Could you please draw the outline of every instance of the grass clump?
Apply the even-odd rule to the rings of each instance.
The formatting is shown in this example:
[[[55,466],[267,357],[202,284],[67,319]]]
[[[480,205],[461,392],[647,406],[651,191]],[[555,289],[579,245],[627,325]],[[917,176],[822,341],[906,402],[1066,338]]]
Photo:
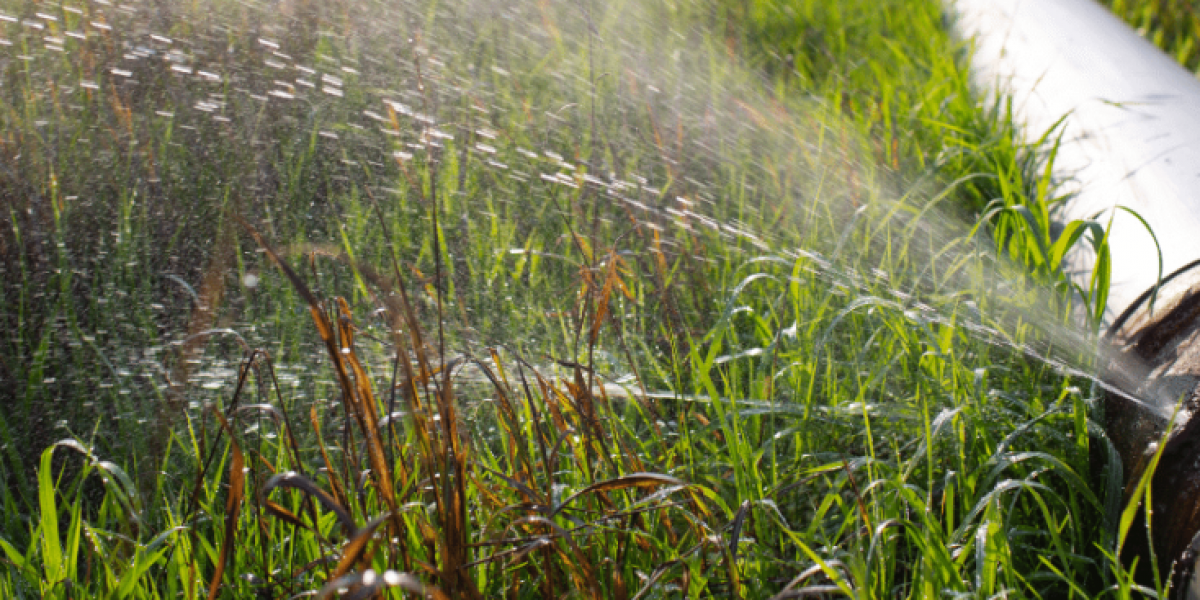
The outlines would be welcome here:
[[[1130,583],[1116,556],[1115,497],[1104,438],[1090,425],[1089,340],[1066,327],[1073,306],[1102,314],[1105,264],[1085,290],[1062,277],[1061,256],[1075,242],[1105,247],[1100,225],[1075,223],[1061,239],[1051,235],[1052,187],[1038,151],[1020,145],[1004,108],[981,110],[936,1],[594,3],[378,2],[260,4],[213,2],[162,9],[5,2],[0,160],[11,230],[3,232],[4,380],[18,383],[0,428],[5,482],[0,595],[130,597],[374,596],[533,597],[804,596],[925,597],[942,593],[1128,597]]]

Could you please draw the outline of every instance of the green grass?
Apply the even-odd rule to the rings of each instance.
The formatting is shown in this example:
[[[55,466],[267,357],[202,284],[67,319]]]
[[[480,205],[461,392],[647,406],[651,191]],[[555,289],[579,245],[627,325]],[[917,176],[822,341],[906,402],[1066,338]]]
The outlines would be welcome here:
[[[292,3],[273,8],[215,0],[153,14],[89,4],[87,15],[39,4],[2,1],[0,72],[0,184],[8,226],[0,235],[2,399],[0,476],[4,476],[0,597],[290,597],[307,591],[488,597],[789,597],[807,591],[885,598],[943,595],[1130,598],[1130,576],[1114,559],[1120,539],[1118,462],[1091,418],[1099,391],[1089,383],[1091,339],[1072,328],[1072,309],[1099,316],[1108,278],[1103,260],[1090,285],[1070,285],[1059,262],[1071,243],[1105,244],[1101,225],[1081,222],[1051,234],[1053,144],[1022,146],[1003,101],[984,111],[935,1],[591,3]]]

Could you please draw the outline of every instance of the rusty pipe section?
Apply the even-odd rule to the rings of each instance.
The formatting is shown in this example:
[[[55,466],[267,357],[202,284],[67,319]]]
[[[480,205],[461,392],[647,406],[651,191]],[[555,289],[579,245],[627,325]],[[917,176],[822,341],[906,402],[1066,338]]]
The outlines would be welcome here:
[[[1172,578],[1172,597],[1200,599],[1200,449],[1200,418],[1191,418],[1200,408],[1200,82],[1093,0],[946,0],[951,22],[961,37],[971,41],[973,78],[979,87],[1008,96],[1029,140],[1036,140],[1062,120],[1055,174],[1071,197],[1056,216],[1062,221],[1092,218],[1111,222],[1112,284],[1106,321],[1112,352],[1102,375],[1117,391],[1108,392],[1100,419],[1120,456],[1127,501],[1161,441],[1162,452],[1152,480],[1153,539],[1147,539],[1145,522],[1134,524],[1121,559],[1139,558],[1138,577],[1148,582],[1150,556],[1157,557],[1159,571]],[[1085,285],[1094,258],[1080,251],[1069,258],[1074,277]],[[1155,236],[1134,216],[1117,207],[1130,208],[1146,220]]]
[[[1128,564],[1135,556],[1143,566],[1153,557],[1157,559],[1159,572],[1172,577],[1172,598],[1200,599],[1200,457],[1200,418],[1192,418],[1200,409],[1200,261],[1192,262],[1164,278],[1151,309],[1151,290],[1139,297],[1111,324],[1106,337],[1115,351],[1101,375],[1129,393],[1106,393],[1102,421],[1107,434],[1121,457],[1126,503],[1162,443],[1159,462],[1151,480],[1153,539],[1147,539],[1143,513],[1133,524],[1120,558]],[[1173,399],[1173,409],[1169,414],[1140,402],[1142,398]],[[1139,568],[1142,583],[1150,585],[1148,569]]]

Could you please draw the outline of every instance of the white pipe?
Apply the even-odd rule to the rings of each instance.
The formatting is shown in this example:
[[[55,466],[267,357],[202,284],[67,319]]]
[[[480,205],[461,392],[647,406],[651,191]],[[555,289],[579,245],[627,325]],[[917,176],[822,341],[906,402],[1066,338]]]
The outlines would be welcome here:
[[[1124,206],[1138,213],[1148,222],[1161,245],[1162,273],[1166,275],[1200,258],[1200,82],[1093,0],[945,0],[957,14],[955,25],[962,37],[974,40],[973,75],[976,84],[1009,96],[1028,139],[1037,139],[1065,115],[1055,173],[1075,194],[1058,216],[1066,220],[1089,218],[1099,213],[1104,221],[1112,217],[1112,283],[1106,321],[1110,322],[1159,281],[1159,255],[1153,238],[1135,217],[1114,207]],[[1164,323],[1170,330],[1156,334],[1174,338],[1168,356],[1160,356],[1146,373],[1147,381],[1173,391],[1169,398],[1185,397],[1198,388],[1197,318],[1188,323]],[[1200,600],[1200,563],[1192,559],[1183,590],[1174,590],[1171,597]],[[1200,286],[1200,277],[1194,269],[1163,290],[1181,300]],[[1074,276],[1085,284],[1093,256],[1074,255]],[[1135,317],[1136,329],[1152,322],[1144,311]],[[1171,460],[1191,468],[1193,457],[1172,455]],[[1200,534],[1183,532],[1192,537],[1191,551],[1200,551]],[[1196,496],[1186,491],[1171,501],[1196,502]],[[1189,513],[1194,508],[1168,506],[1165,511]],[[1171,523],[1192,523],[1189,519],[1167,519]],[[1184,559],[1186,552],[1169,560]]]
[[[974,37],[973,76],[979,86],[1008,93],[1028,139],[1036,139],[1067,114],[1055,171],[1077,195],[1065,207],[1061,216],[1069,220],[1100,215],[1103,223],[1112,215],[1112,282],[1107,318],[1109,322],[1156,282],[1159,270],[1157,251],[1152,237],[1134,217],[1113,207],[1124,205],[1146,218],[1161,245],[1164,275],[1200,257],[1200,81],[1092,0],[947,0],[957,15],[955,26],[964,37]],[[1075,256],[1072,269],[1083,283],[1092,264],[1091,256]]]

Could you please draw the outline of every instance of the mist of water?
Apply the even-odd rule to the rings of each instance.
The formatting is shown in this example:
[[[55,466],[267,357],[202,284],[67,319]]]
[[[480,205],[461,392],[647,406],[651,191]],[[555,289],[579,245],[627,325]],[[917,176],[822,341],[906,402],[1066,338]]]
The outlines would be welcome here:
[[[571,273],[616,257],[651,268],[654,255],[675,259],[704,247],[697,240],[718,240],[752,272],[754,260],[805,261],[813,276],[848,294],[878,295],[914,320],[949,324],[1090,379],[1097,345],[1093,337],[1046,307],[1059,301],[993,252],[944,201],[954,190],[933,171],[908,173],[880,162],[879,140],[857,133],[842,108],[821,97],[780,97],[774,84],[809,73],[782,56],[772,65],[744,64],[733,35],[712,31],[722,8],[710,2],[591,2],[258,1],[37,3],[0,1],[0,174],[12,227],[0,234],[6,358],[0,388],[17,390],[13,405],[46,404],[48,419],[87,432],[97,417],[144,421],[178,389],[193,408],[231,394],[243,346],[268,348],[281,363],[280,380],[300,398],[326,395],[310,340],[282,325],[300,309],[272,304],[286,285],[232,223],[237,215],[255,223],[292,258],[347,254],[380,265],[394,250],[417,285],[441,285],[450,339],[465,347],[502,343],[568,357],[580,350],[553,317],[573,310],[574,288],[549,298],[529,293],[537,273]],[[306,261],[315,278],[356,290],[353,278],[329,262]],[[381,202],[397,239],[390,245],[373,226],[370,196]],[[718,314],[729,290],[710,289],[696,306]],[[433,293],[419,296],[426,319],[437,314]],[[433,238],[429,207],[440,205],[440,237]],[[544,319],[514,322],[512,311],[546,314]],[[58,435],[48,423],[30,419],[29,430]],[[998,310],[984,314],[974,300],[982,293]],[[933,304],[966,306],[951,319]],[[380,348],[374,366],[388,373],[388,354]],[[1041,332],[1016,340],[1010,333],[1025,327]],[[624,368],[612,349],[609,368]]]

